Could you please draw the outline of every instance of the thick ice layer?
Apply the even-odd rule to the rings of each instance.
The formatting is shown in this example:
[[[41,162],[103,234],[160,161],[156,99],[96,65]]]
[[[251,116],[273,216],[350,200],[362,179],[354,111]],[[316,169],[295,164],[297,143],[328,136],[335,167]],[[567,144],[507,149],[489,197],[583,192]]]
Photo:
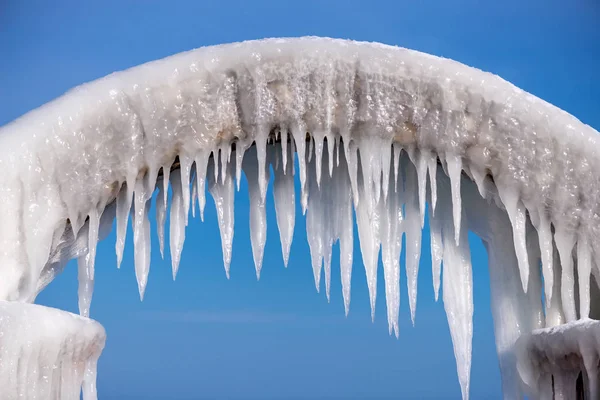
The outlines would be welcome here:
[[[30,304],[0,301],[0,400],[30,399],[59,400],[79,400],[82,392],[84,400],[93,400],[97,399],[96,384],[96,367],[98,359],[104,347],[106,335],[103,327],[95,321],[55,309]]]
[[[600,397],[599,379],[600,375],[600,322],[588,319],[584,319],[556,327],[534,330],[531,334],[525,335],[519,341],[520,350],[518,362],[519,372],[523,381],[534,398],[544,399],[551,398],[552,394],[558,399],[578,399],[582,394],[587,399],[596,399]]]
[[[481,236],[489,251],[496,342],[506,397],[521,396],[516,361],[518,338],[536,328],[556,325],[594,314],[590,298],[600,274],[596,261],[600,242],[600,184],[594,172],[600,170],[599,133],[564,112],[490,74],[447,60],[401,48],[329,39],[307,38],[266,40],[199,49],[117,73],[79,88],[0,129],[0,299],[32,301],[71,258],[79,258],[79,301],[81,314],[88,315],[93,291],[95,247],[116,216],[117,235],[116,254],[120,265],[130,212],[133,231],[136,277],[142,298],[149,278],[151,241],[149,210],[157,184],[156,215],[161,254],[168,239],[174,278],[182,255],[189,210],[197,200],[202,219],[207,188],[215,201],[226,273],[229,277],[234,231],[234,198],[243,170],[249,183],[251,240],[256,273],[260,275],[267,232],[265,198],[272,169],[277,222],[285,264],[288,260],[295,222],[294,175],[299,175],[301,208],[307,219],[307,234],[317,289],[324,265],[326,293],[329,297],[332,245],[340,240],[341,276],[346,313],[350,303],[354,211],[374,318],[380,251],[383,262],[389,329],[397,335],[401,282],[399,261],[403,234],[406,240],[406,284],[412,321],[416,319],[417,289],[423,222],[430,211],[434,292],[442,290],[464,398],[468,397],[472,333],[472,276],[467,236],[469,229]],[[293,154],[298,157],[298,171],[294,166]],[[168,211],[170,227],[164,227]]]

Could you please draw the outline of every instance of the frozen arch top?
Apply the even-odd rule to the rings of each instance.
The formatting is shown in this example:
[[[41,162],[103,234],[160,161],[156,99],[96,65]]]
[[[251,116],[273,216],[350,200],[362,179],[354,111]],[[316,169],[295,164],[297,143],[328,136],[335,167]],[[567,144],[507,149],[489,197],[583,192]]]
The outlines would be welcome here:
[[[159,240],[163,249],[168,184],[173,188],[169,237],[174,275],[180,260],[191,197],[203,208],[206,183],[217,203],[226,272],[232,255],[234,181],[244,169],[250,186],[252,247],[258,275],[266,236],[264,201],[271,163],[275,176],[274,193],[284,257],[287,261],[294,226],[293,155],[297,151],[303,203],[317,287],[324,261],[327,292],[332,243],[341,240],[342,279],[346,308],[349,304],[352,260],[352,209],[354,205],[371,300],[374,307],[378,256],[382,249],[390,331],[396,331],[399,302],[399,258],[403,233],[407,239],[407,284],[411,314],[414,320],[421,235],[426,200],[430,203],[435,293],[440,287],[440,264],[444,260],[443,290],[463,394],[468,397],[472,325],[472,283],[466,229],[475,230],[489,246],[496,338],[506,392],[518,393],[514,342],[525,331],[589,316],[591,273],[597,274],[599,183],[594,172],[600,167],[597,132],[572,116],[494,76],[456,62],[405,49],[376,44],[317,38],[265,40],[202,48],[129,69],[77,88],[0,129],[0,219],[0,299],[31,302],[71,258],[79,258],[81,312],[87,316],[92,292],[96,243],[117,216],[117,255],[121,260],[128,217],[132,202],[136,273],[141,296],[147,284],[150,256],[149,205],[156,187],[159,191],[156,204]],[[537,260],[541,258],[546,310],[541,305],[542,282]],[[326,214],[334,216],[332,224],[324,224]],[[175,159],[178,167],[170,174]]]

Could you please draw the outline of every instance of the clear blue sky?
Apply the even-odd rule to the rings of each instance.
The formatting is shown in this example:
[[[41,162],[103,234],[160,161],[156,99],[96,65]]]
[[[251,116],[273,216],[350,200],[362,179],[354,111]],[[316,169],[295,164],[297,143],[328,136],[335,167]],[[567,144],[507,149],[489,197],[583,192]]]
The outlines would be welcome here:
[[[113,234],[99,246],[95,295],[90,313],[108,329],[108,344],[101,358],[98,384],[101,399],[427,399],[460,398],[450,337],[442,303],[433,301],[427,230],[423,245],[416,327],[411,326],[403,275],[399,340],[388,337],[383,284],[379,288],[376,323],[371,324],[367,288],[356,244],[351,314],[345,319],[336,258],[331,305],[314,288],[303,218],[298,219],[289,268],[284,270],[273,209],[270,201],[268,238],[261,281],[256,283],[248,231],[248,200],[244,187],[236,198],[236,229],[230,282],[223,271],[216,216],[210,199],[204,224],[192,219],[177,281],[171,281],[170,260],[162,261],[156,244],[152,249],[152,266],[144,303],[138,300],[130,235],[122,269],[117,271]],[[599,130],[600,126],[600,5],[597,0],[442,1],[358,0],[247,1],[104,1],[100,2],[0,0],[0,126],[61,94],[73,86],[131,66],[201,46],[263,37],[314,35],[376,41],[417,49],[457,60],[500,75],[519,86],[563,108]],[[500,399],[500,384],[489,304],[489,286],[485,251],[476,239],[473,244],[475,318],[471,394],[474,399]],[[39,302],[72,311],[77,311],[76,268],[72,265],[39,296]]]

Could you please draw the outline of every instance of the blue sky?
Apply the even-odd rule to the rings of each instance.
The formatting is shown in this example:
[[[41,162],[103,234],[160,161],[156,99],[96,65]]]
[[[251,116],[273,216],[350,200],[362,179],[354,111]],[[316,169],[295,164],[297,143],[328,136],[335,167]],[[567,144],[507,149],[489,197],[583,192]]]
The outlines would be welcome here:
[[[114,234],[99,245],[95,294],[90,314],[106,327],[109,337],[100,362],[99,391],[102,399],[384,399],[391,398],[424,399],[460,398],[451,342],[443,306],[433,300],[427,231],[423,245],[416,326],[411,327],[404,277],[401,285],[400,340],[388,337],[383,287],[380,283],[375,324],[371,323],[366,283],[356,244],[351,314],[345,319],[339,279],[333,279],[331,303],[315,292],[303,219],[298,219],[289,268],[284,270],[271,200],[269,206],[269,230],[261,281],[256,282],[249,240],[247,193],[244,186],[236,198],[236,225],[231,281],[224,276],[217,225],[212,200],[208,201],[205,222],[191,221],[177,281],[172,282],[169,259],[162,261],[156,244],[152,249],[152,265],[145,301],[140,304],[133,268],[131,234],[121,270],[115,269]],[[263,37],[315,35],[375,41],[407,47],[454,59],[497,74],[573,114],[600,130],[600,4],[595,0],[545,0],[491,2],[426,0],[418,2],[394,0],[212,1],[105,1],[101,2],[0,0],[0,125],[56,97],[73,86],[131,66],[201,46]],[[500,399],[500,384],[489,304],[489,285],[485,250],[473,237],[475,315],[471,396],[476,399]],[[41,303],[73,311],[77,309],[76,268],[72,265],[38,297]],[[332,276],[339,276],[336,257]]]

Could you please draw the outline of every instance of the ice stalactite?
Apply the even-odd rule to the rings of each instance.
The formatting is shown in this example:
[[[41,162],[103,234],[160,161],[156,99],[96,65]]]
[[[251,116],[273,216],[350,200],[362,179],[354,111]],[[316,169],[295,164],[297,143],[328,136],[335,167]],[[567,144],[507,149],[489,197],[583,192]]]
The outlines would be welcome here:
[[[466,221],[461,215],[457,218],[455,204],[452,200],[463,195],[459,192],[455,192],[455,182],[451,181],[452,189],[442,183],[438,187],[439,201],[435,219],[439,221],[441,230],[442,254],[443,265],[442,282],[443,300],[453,344],[459,380],[463,399],[467,399],[469,395],[473,328],[473,286],[472,271]],[[465,211],[461,208],[461,214],[465,214]]]
[[[394,333],[398,339],[400,333],[398,320],[400,303],[400,255],[402,251],[402,236],[404,232],[404,219],[403,212],[404,188],[404,184],[396,185],[397,178],[393,172],[389,175],[388,182],[389,192],[386,200],[382,206],[383,210],[382,215],[382,258],[384,270],[385,290],[388,320],[389,334]]]
[[[362,258],[365,269],[370,301],[372,318],[374,321],[375,315],[375,307],[377,292],[377,270],[381,240],[380,237],[380,228],[381,220],[380,209],[378,205],[378,199],[374,193],[380,189],[380,176],[381,170],[377,158],[381,155],[376,151],[380,148],[371,144],[364,143],[365,149],[360,156],[360,163],[361,169],[356,180],[358,188],[358,204],[355,205],[357,229],[360,242]],[[374,179],[379,182],[376,186],[374,183]]]
[[[221,173],[225,175],[221,181],[217,179],[218,164],[215,160],[214,164],[210,162],[207,174],[209,182],[209,190],[214,200],[216,209],[222,245],[224,266],[228,279],[230,275],[230,268],[234,230],[234,183],[232,173],[232,163],[226,163]],[[213,153],[213,159],[216,159],[218,153]]]
[[[475,194],[472,183],[462,192],[465,201],[469,225],[482,239],[487,250],[491,289],[491,305],[494,324],[494,332],[501,373],[503,394],[506,399],[515,399],[522,398],[519,374],[516,367],[517,353],[517,341],[522,334],[527,334],[536,328],[540,327],[541,303],[541,292],[534,287],[533,279],[529,280],[528,293],[523,290],[520,270],[512,234],[513,228],[507,214],[492,202],[485,200]]]
[[[132,185],[132,180],[128,179],[123,188],[121,188],[116,200],[117,205],[116,218],[116,230],[117,238],[115,248],[117,259],[117,267],[120,267],[122,261],[127,229],[127,226],[132,202],[134,189]],[[165,208],[166,206],[166,184],[165,186]]]
[[[151,250],[150,235],[150,223],[148,214],[150,207],[150,199],[154,190],[154,184],[150,190],[144,179],[138,179],[135,188],[133,214],[132,222],[133,228],[134,254],[135,271],[140,298],[143,299],[148,279],[150,267],[150,254]]]
[[[205,188],[207,175],[207,171],[209,158],[209,153],[205,151],[199,151],[195,158],[196,178],[197,185],[198,201],[200,216],[201,220],[205,219],[204,218],[204,211],[206,202],[205,197]]]
[[[164,246],[166,213],[167,205],[168,187],[169,187],[163,174],[163,179],[157,182],[158,195],[157,193],[155,208],[156,208],[156,214],[157,234],[159,242],[159,249],[162,257],[164,260]]]
[[[589,318],[590,310],[590,284],[592,264],[590,247],[584,238],[577,243],[577,265],[578,281],[580,305],[580,318],[585,319]]]
[[[179,168],[170,175],[170,179],[172,191],[172,200],[170,206],[170,226],[169,231],[170,249],[172,268],[172,274],[174,280],[177,274],[182,253],[185,236],[186,202],[182,187],[185,186],[189,189],[189,184],[185,183],[184,178],[180,172]]]
[[[263,143],[258,144],[245,153],[243,168],[246,177],[248,181],[248,185],[250,205],[250,235],[253,257],[257,279],[259,279],[261,271],[263,259],[264,249],[267,237],[266,206],[265,200],[268,180],[269,176],[268,166],[266,158],[266,137]]]
[[[296,209],[295,208],[295,195],[294,178],[292,170],[294,161],[293,154],[289,154],[287,142],[287,134],[281,138],[281,162],[276,163],[275,168],[273,189],[277,223],[280,234],[280,239],[284,264],[287,268],[290,253],[291,245],[294,233]],[[271,155],[271,158],[277,157],[277,151],[274,149],[275,155]]]

